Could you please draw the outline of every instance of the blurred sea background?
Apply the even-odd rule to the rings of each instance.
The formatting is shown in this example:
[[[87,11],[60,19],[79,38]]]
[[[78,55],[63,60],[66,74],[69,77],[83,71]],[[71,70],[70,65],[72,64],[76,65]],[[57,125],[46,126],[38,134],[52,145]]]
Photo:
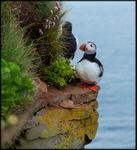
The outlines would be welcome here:
[[[105,69],[103,78],[99,84],[101,87],[98,97],[98,101],[99,105],[98,109],[99,115],[99,125],[95,139],[89,144],[84,147],[93,149],[96,148],[135,148],[135,1],[128,1],[116,2],[112,1],[108,2],[103,1],[103,2],[99,1],[93,2],[85,1],[65,1],[64,4],[65,9],[71,9],[64,20],[71,21],[73,25],[73,33],[78,37],[79,41],[79,46],[82,42],[93,41],[97,46],[97,57],[103,64]],[[79,49],[77,49],[75,57],[72,63],[75,64],[79,61],[83,54]]]

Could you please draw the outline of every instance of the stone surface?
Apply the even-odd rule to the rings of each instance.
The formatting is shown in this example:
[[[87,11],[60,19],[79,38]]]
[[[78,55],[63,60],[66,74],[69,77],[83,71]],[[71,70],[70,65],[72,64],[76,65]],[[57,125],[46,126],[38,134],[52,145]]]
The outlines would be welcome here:
[[[16,148],[21,149],[74,149],[83,148],[86,143],[94,139],[97,131],[98,125],[98,114],[96,110],[98,106],[98,104],[96,100],[98,92],[94,92],[87,89],[81,89],[80,85],[74,86],[70,85],[63,90],[59,90],[55,88],[50,87],[48,90],[47,95],[41,97],[41,94],[37,95],[37,101],[34,107],[34,115],[28,122],[24,127],[25,136],[20,136],[19,140],[18,145],[15,145]],[[73,103],[73,108],[67,107],[63,108],[61,105],[65,103],[65,106],[68,106]],[[98,89],[99,91],[99,86]],[[39,103],[39,108],[38,106]]]
[[[20,134],[21,131],[23,127],[27,122],[30,117],[32,117],[32,111],[33,109],[32,105],[28,105],[27,108],[27,109],[22,115],[19,111],[19,114],[15,117],[17,117],[18,121],[17,123],[9,126],[3,129],[1,129],[1,148],[3,149],[7,149],[12,145],[13,145],[14,142]]]
[[[61,102],[60,105],[61,107],[69,109],[70,107],[70,109],[75,107],[74,102],[71,100],[65,100]]]

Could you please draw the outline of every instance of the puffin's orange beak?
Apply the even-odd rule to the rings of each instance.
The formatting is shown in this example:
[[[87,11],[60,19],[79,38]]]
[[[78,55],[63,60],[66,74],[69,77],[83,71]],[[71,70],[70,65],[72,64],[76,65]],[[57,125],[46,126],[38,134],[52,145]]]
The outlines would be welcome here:
[[[85,51],[86,44],[82,43],[84,44],[80,44],[82,45],[79,47],[80,50]]]

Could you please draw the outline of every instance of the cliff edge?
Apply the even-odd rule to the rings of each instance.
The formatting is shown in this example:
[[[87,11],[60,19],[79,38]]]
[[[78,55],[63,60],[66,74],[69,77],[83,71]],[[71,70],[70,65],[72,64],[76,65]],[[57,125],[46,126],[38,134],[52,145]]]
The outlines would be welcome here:
[[[23,126],[21,130],[21,134],[17,138],[13,144],[15,149],[79,149],[84,148],[84,145],[90,143],[95,137],[97,131],[98,125],[98,114],[97,110],[98,105],[97,100],[97,96],[100,88],[99,86],[97,92],[92,91],[87,89],[82,89],[80,84],[75,85],[68,85],[65,89],[61,90],[57,89],[53,87],[47,87],[47,91],[45,85],[41,82],[39,85],[35,98],[36,99],[33,105],[30,109],[32,110],[32,115],[28,119]]]
[[[27,148],[32,149],[36,148],[51,149],[62,149],[83,148],[85,144],[91,142],[95,137],[98,126],[98,114],[96,110],[98,105],[97,100],[96,100],[98,92],[93,92],[89,90],[81,88],[79,85],[74,86],[70,85],[63,90],[59,90],[55,88],[48,88],[48,92],[44,94],[44,93],[38,95],[37,100],[37,104],[35,105],[34,114],[33,116],[27,123],[24,127],[24,134],[19,140],[19,144],[15,147],[18,148],[24,149]],[[99,86],[98,89],[99,91]]]

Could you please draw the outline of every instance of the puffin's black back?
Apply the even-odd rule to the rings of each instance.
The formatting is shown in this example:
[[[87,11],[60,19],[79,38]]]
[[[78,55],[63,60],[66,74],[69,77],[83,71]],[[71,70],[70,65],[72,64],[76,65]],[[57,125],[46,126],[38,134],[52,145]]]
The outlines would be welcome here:
[[[74,57],[75,52],[77,48],[77,44],[76,39],[73,34],[72,31],[72,23],[67,21],[66,21],[62,27],[63,32],[62,33],[61,39],[63,42],[65,46],[64,51],[64,57],[69,59],[73,59]]]
[[[72,33],[66,36],[62,36],[64,37],[62,39],[65,45],[64,53],[64,57],[69,59],[73,59],[74,57],[75,52],[77,48],[77,44],[76,39]]]

